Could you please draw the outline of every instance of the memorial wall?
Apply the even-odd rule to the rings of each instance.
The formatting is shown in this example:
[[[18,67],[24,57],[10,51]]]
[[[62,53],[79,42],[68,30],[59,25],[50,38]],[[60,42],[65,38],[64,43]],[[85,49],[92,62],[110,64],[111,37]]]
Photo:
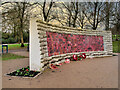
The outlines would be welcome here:
[[[87,57],[87,58],[94,57],[99,57],[112,56],[112,50],[113,52],[112,45],[112,35],[111,31],[95,30],[80,29],[67,27],[62,27],[49,24],[41,21],[37,19],[31,19],[30,26],[30,69],[33,70],[37,70],[39,71],[43,70],[49,66],[49,64],[54,63],[52,64],[60,63],[65,61],[65,59],[70,57],[74,54],[78,55],[81,53],[86,53]]]

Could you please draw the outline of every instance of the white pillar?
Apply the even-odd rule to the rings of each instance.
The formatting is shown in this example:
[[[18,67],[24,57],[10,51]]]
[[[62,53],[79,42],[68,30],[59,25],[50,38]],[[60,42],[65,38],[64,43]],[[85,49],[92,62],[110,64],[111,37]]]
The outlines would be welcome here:
[[[38,33],[36,20],[38,19],[34,18],[31,18],[30,23],[30,44],[29,53],[30,51],[29,56],[29,62],[30,70],[40,71],[41,69],[40,70],[41,66],[41,62],[40,59],[41,61],[40,52],[41,54],[40,49],[40,45],[39,41],[40,41],[38,37]]]

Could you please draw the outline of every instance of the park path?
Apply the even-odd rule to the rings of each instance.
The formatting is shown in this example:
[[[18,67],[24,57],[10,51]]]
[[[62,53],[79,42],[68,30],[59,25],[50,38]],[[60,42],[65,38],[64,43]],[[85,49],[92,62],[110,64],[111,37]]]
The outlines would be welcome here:
[[[43,74],[34,79],[27,79],[19,77],[15,77],[5,76],[4,74],[8,73],[14,70],[27,66],[29,63],[29,58],[20,59],[3,61],[3,70],[2,83],[3,88],[117,88],[118,86],[118,56],[112,56],[114,57],[96,58],[90,59],[86,59],[83,61],[73,61],[69,64],[62,64],[64,65],[60,66],[58,70],[55,70],[53,73],[53,70],[45,70]]]
[[[17,55],[29,57],[29,53],[26,48],[25,49],[21,49],[9,50],[9,53],[16,54]]]

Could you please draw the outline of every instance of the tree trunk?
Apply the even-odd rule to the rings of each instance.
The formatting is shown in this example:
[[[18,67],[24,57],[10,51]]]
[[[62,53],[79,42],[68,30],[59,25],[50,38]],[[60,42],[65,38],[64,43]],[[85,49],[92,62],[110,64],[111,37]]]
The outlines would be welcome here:
[[[71,14],[69,17],[69,27],[71,27]]]
[[[109,30],[109,5],[107,1],[106,4],[106,13],[105,26],[105,30]]]
[[[45,11],[46,0],[44,0],[43,9],[43,13],[44,21],[47,21],[47,17]]]
[[[94,4],[95,6],[94,13],[93,26],[93,30],[96,30],[96,14],[97,10],[96,12],[98,3],[96,1]]]
[[[74,19],[73,22],[73,27],[76,27],[76,24],[75,26],[76,22],[76,19]]]
[[[81,28],[83,29],[84,24],[83,23],[83,19],[81,23]]]
[[[21,31],[20,35],[21,33],[21,47],[24,47],[24,43],[23,36],[23,32]]]
[[[21,24],[20,27],[21,25],[20,30],[20,37],[21,43],[21,47],[24,47],[24,43],[23,36],[23,22],[22,24],[23,20],[22,18],[21,20]]]
[[[75,10],[75,14],[73,22],[73,27],[76,27],[76,23],[78,12],[78,2],[76,2],[75,5],[76,6]]]
[[[120,34],[120,3],[119,1],[118,11],[119,15],[118,13],[118,30],[119,28],[118,32],[119,36]]]
[[[23,3],[23,6],[20,19],[20,31],[21,43],[21,47],[25,47],[24,46],[23,33],[23,23],[24,17],[25,7],[25,3]]]
[[[96,27],[91,28],[94,30],[96,30]]]
[[[53,1],[53,0],[50,1],[52,2],[50,2],[48,11],[45,10],[46,4],[46,0],[44,0],[43,7],[43,14],[44,20],[45,22],[49,22],[48,18],[49,14],[54,2]]]
[[[17,33],[15,23],[13,28],[14,30],[14,37],[17,42]]]

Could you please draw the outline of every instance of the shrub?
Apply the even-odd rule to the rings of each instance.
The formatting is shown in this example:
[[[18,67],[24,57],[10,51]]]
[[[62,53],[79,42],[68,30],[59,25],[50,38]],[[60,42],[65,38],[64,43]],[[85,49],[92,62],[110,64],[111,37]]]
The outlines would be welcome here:
[[[8,40],[6,39],[2,39],[2,44],[8,44]]]
[[[2,32],[2,38],[4,39],[8,39],[10,37],[10,33],[8,33]]]
[[[14,38],[10,37],[9,39],[8,37],[8,43],[16,43],[16,40]]]
[[[25,32],[24,31],[23,36],[24,42],[28,42],[29,38],[29,33]]]
[[[15,43],[16,43],[16,40],[13,38],[9,38],[7,39],[2,39],[2,44]]]

